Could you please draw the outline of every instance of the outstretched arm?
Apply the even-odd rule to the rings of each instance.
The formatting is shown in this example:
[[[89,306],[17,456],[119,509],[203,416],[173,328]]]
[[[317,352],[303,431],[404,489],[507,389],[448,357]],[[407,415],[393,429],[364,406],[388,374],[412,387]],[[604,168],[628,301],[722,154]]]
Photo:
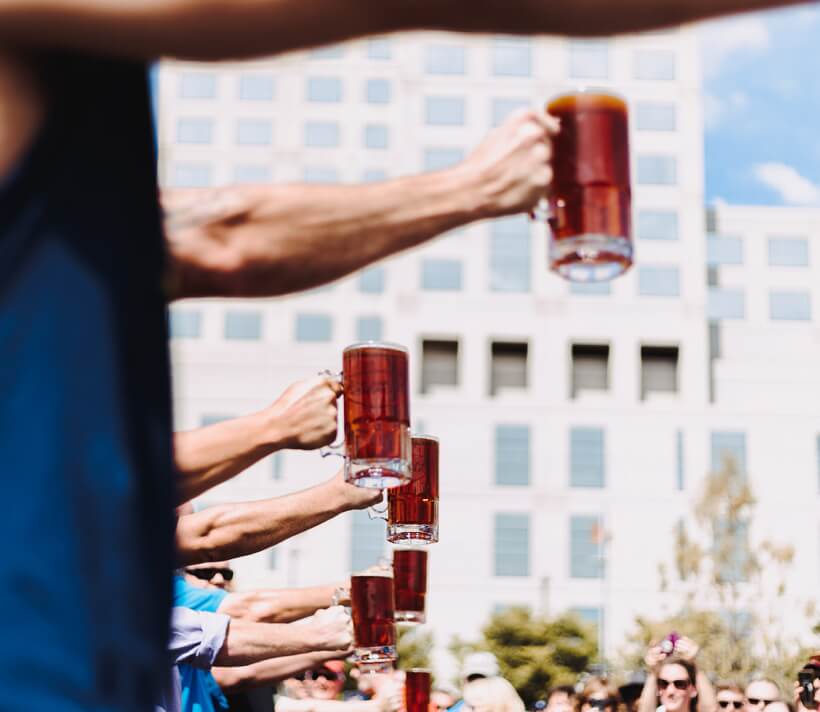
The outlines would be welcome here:
[[[341,586],[322,586],[294,589],[261,589],[228,594],[219,607],[218,612],[226,614],[234,618],[274,623],[287,623],[307,617],[319,610],[333,605],[333,598],[335,591],[349,587],[349,582]]]
[[[306,47],[337,42],[369,34],[421,29],[528,34],[600,35],[643,30],[698,20],[735,12],[796,4],[801,0],[619,0],[484,0],[470,4],[468,11],[461,0],[381,0],[377,4],[366,0],[297,0],[0,0],[0,46],[68,47],[114,55],[147,58],[170,56],[204,60],[216,60],[277,54]]]
[[[333,442],[337,428],[337,412],[336,401],[341,392],[341,386],[337,381],[324,377],[316,377],[292,384],[271,406],[260,412],[190,431],[177,432],[174,437],[174,458],[179,474],[177,490],[181,501],[187,501],[240,473],[256,462],[280,449],[314,449]]]
[[[375,184],[358,186],[316,186],[312,185],[244,186],[205,190],[170,191],[162,194],[171,264],[172,298],[273,296],[307,289],[339,278],[370,263],[416,245],[446,231],[476,220],[528,211],[543,197],[550,180],[550,136],[557,128],[557,122],[543,112],[521,111],[494,130],[466,161],[449,170]]]
[[[342,471],[330,480],[317,486],[285,496],[263,500],[212,507],[197,513],[183,515],[179,518],[176,531],[178,553],[181,565],[233,559],[261,551],[324,522],[343,512],[355,509],[363,509],[381,501],[381,491],[358,487],[345,483]]]
[[[236,667],[214,667],[211,671],[222,691],[231,694],[244,691],[262,686],[274,685],[294,675],[318,666],[324,662],[342,657],[335,653],[314,652],[305,654],[268,659],[252,665]]]

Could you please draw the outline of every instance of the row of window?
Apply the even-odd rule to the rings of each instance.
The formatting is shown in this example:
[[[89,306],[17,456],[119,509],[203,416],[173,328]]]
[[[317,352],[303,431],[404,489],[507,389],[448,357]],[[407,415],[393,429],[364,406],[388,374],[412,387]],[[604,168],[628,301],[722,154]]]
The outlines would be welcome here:
[[[610,42],[606,40],[576,40],[570,42],[568,48],[568,79],[610,79]],[[498,38],[492,44],[491,71],[493,75],[503,77],[531,77],[533,69],[532,44],[528,38]],[[633,56],[633,78],[641,80],[670,81],[676,78],[676,55],[674,51],[659,49],[636,50]],[[467,74],[467,47],[451,44],[432,44],[425,48],[425,70],[428,75],[463,76]],[[180,98],[200,100],[215,99],[217,95],[217,75],[207,72],[186,72],[180,76],[179,92]],[[275,95],[275,80],[269,73],[244,73],[239,78],[239,99],[245,101],[271,101]],[[326,101],[341,101],[341,79],[327,78],[332,81],[308,83],[307,100]],[[338,58],[340,49],[332,48],[313,55],[325,59]],[[379,59],[389,59],[389,55]]]
[[[812,294],[807,290],[770,290],[768,296],[768,316],[771,321],[812,321]],[[746,299],[745,290],[741,288],[732,288],[710,287],[708,293],[707,314],[709,319],[714,321],[727,320],[740,320],[746,318]]]
[[[809,238],[800,236],[781,236],[767,237],[767,260],[769,266],[778,267],[808,267],[810,263],[809,246]],[[707,263],[712,266],[727,265],[744,265],[744,252],[745,248],[743,239],[735,236],[727,236],[710,234],[707,238]]]

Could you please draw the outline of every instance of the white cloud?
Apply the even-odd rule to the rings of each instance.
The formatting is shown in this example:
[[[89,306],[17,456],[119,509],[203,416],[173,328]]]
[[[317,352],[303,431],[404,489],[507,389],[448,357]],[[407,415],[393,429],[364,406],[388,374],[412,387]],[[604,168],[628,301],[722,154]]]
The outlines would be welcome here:
[[[758,181],[764,184],[774,191],[779,194],[784,203],[792,205],[820,205],[820,186],[803,176],[792,167],[782,163],[771,162],[755,165],[754,174]]]
[[[771,46],[769,31],[764,21],[758,16],[753,15],[733,18],[707,23],[701,29],[701,52],[704,75],[713,76],[718,72],[721,66],[730,56],[740,53],[753,53],[765,51]]]
[[[703,106],[704,112],[704,122],[707,130],[713,130],[733,115],[741,112],[747,108],[749,104],[749,98],[747,94],[739,90],[735,90],[726,95],[719,96],[715,94],[705,93]]]

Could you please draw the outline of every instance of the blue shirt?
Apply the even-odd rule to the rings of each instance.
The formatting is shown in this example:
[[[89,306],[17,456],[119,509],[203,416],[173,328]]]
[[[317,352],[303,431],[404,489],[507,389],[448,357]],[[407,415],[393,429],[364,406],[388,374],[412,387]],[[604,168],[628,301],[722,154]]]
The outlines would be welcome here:
[[[142,63],[63,52],[30,53],[46,99],[46,118],[29,149],[11,172],[0,176],[0,499],[5,505],[0,522],[0,541],[6,542],[0,576],[0,608],[4,620],[0,652],[0,684],[4,709],[58,712],[143,712],[153,706],[170,669],[167,647],[173,561],[172,428],[165,295],[163,291],[164,241],[160,224],[146,68]]]
[[[179,667],[182,689],[181,699],[183,712],[216,712],[217,708],[224,709],[230,708],[227,700],[210,672],[182,664]],[[180,576],[174,576],[174,606],[180,606],[199,611],[216,612],[228,593],[220,590],[199,588],[188,583]]]

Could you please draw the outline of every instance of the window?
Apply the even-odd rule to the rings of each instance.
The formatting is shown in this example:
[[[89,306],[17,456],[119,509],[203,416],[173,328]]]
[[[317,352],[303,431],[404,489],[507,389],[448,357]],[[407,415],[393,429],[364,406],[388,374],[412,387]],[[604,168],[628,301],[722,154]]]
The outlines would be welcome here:
[[[427,125],[446,126],[460,126],[465,124],[465,102],[463,98],[455,97],[425,97],[425,118]]]
[[[491,123],[492,127],[496,127],[502,124],[509,115],[521,109],[530,107],[530,100],[523,98],[498,98],[492,100],[491,107]]]
[[[609,346],[605,344],[572,344],[571,351],[572,370],[571,397],[576,398],[579,393],[586,391],[607,391],[609,387],[608,372]]]
[[[248,184],[267,183],[271,181],[272,174],[270,166],[262,164],[241,164],[234,167],[234,176],[235,182],[242,184]]]
[[[296,314],[295,338],[299,342],[328,342],[332,340],[332,319],[330,315],[314,314]]]
[[[807,321],[811,320],[811,297],[810,293],[801,291],[771,291],[769,295],[769,305],[770,319],[774,320],[795,321]]]
[[[367,46],[367,55],[369,59],[378,60],[387,60],[391,59],[391,45],[389,40],[384,38],[373,38],[368,41]]]
[[[679,228],[677,212],[672,210],[639,210],[637,216],[636,230],[638,239],[651,240],[677,240]]]
[[[268,570],[276,570],[277,566],[277,550],[274,548],[270,548],[267,555],[268,559]]]
[[[635,52],[634,69],[635,78],[641,80],[674,80],[676,76],[676,57],[674,51],[664,50],[640,50]]]
[[[371,519],[365,510],[357,510],[352,513],[351,530],[351,556],[350,567],[353,572],[360,572],[378,563],[384,552],[384,545],[386,533],[384,521],[378,518]]]
[[[176,163],[173,168],[172,183],[174,187],[186,187],[190,188],[210,186],[212,181],[210,165],[201,163]]]
[[[202,316],[200,312],[195,310],[177,309],[171,309],[169,312],[169,334],[171,339],[196,339],[201,337],[201,328]]]
[[[239,80],[239,98],[243,101],[268,101],[273,100],[275,92],[275,84],[272,76],[257,74],[242,74]]]
[[[648,267],[640,267],[638,272],[639,294],[643,296],[671,297],[675,297],[679,296],[679,271],[677,267]]]
[[[264,119],[239,119],[237,122],[237,143],[240,145],[270,145],[272,142],[273,129],[271,121]]]
[[[340,129],[338,124],[334,122],[319,122],[315,121],[305,123],[305,144],[307,147],[328,148],[338,147],[340,143]]]
[[[723,431],[711,433],[711,473],[719,473],[731,463],[736,469],[737,474],[746,476],[746,442],[745,433],[739,432],[727,432]]]
[[[637,177],[637,183],[641,185],[656,185],[660,186],[673,185],[677,185],[677,161],[675,157],[662,155],[638,155],[636,159]]]
[[[745,292],[741,289],[735,289],[712,287],[708,289],[707,312],[707,316],[711,320],[745,319]]]
[[[520,425],[498,425],[495,429],[495,481],[496,485],[515,486],[527,486],[530,482],[530,431],[528,426]]]
[[[370,316],[366,317],[358,317],[356,324],[356,339],[359,341],[380,341],[383,337],[383,326],[381,317],[376,316]]]
[[[388,104],[391,100],[391,83],[385,79],[369,79],[366,83],[366,102],[372,104]]]
[[[185,144],[210,144],[213,139],[213,120],[205,118],[180,118],[177,123],[177,142]]]
[[[382,266],[376,266],[364,270],[359,273],[358,282],[359,291],[363,293],[374,294],[379,294],[383,293],[385,286],[385,268]]]
[[[676,131],[676,107],[673,103],[653,102],[638,102],[635,107],[635,121],[637,130],[658,131]]]
[[[382,169],[366,169],[363,174],[363,182],[367,183],[374,182],[378,182],[387,180],[387,172]]]
[[[234,419],[236,416],[232,415],[218,414],[203,414],[200,419],[200,423],[201,427],[206,427]]]
[[[768,258],[770,266],[782,266],[805,267],[809,265],[808,244],[808,240],[803,238],[771,237],[768,241]]]
[[[605,40],[570,40],[569,45],[569,77],[573,79],[608,79],[609,51],[609,43]]]
[[[570,518],[570,574],[571,578],[592,579],[598,579],[603,578],[604,570],[604,558],[603,553],[604,539],[603,522],[600,516],[591,516],[575,515]]]
[[[342,79],[334,77],[308,77],[306,83],[306,98],[308,102],[327,103],[336,103],[342,101]]]
[[[491,371],[490,394],[495,395],[502,389],[526,389],[528,384],[527,362],[528,352],[528,343],[493,342],[491,346]]]
[[[339,177],[336,168],[325,166],[305,166],[303,176],[304,181],[308,183],[330,184],[339,182]]]
[[[224,330],[224,338],[230,340],[259,340],[261,337],[262,318],[261,313],[254,311],[229,311],[225,313]]]
[[[310,58],[316,60],[320,60],[339,59],[343,57],[344,53],[343,49],[340,45],[331,46],[314,49],[310,52]]]
[[[465,74],[466,59],[466,51],[464,47],[453,45],[428,45],[426,49],[426,72],[430,74],[439,75],[461,75]]]
[[[745,582],[748,578],[748,567],[750,558],[748,534],[749,528],[747,521],[731,521],[723,519],[716,521],[714,529],[714,546],[718,577],[724,581],[734,583]]]
[[[570,429],[570,486],[581,488],[603,488],[605,484],[604,443],[604,432],[601,428],[578,427]]]
[[[501,292],[526,292],[530,290],[531,239],[529,222],[526,216],[516,216],[493,221],[490,226],[490,290]]]
[[[369,124],[364,127],[363,141],[366,148],[373,149],[387,149],[389,142],[389,131],[387,125],[377,124]]]
[[[424,340],[422,344],[422,379],[421,392],[426,394],[438,386],[445,386],[452,387],[458,385],[458,341]]]
[[[495,538],[494,555],[495,560],[494,571],[494,576],[507,576],[524,577],[529,576],[530,519],[529,514],[506,514],[496,513],[494,525]]]
[[[462,161],[464,157],[464,153],[463,149],[457,148],[427,148],[424,153],[424,171],[434,171],[446,169]]]
[[[677,347],[641,346],[641,400],[646,399],[651,393],[678,393],[678,367],[679,351]]]
[[[511,37],[495,38],[492,48],[492,73],[497,76],[512,76],[527,77],[531,75],[531,68],[532,42],[527,38]]]
[[[427,258],[421,261],[421,288],[424,290],[457,291],[462,288],[462,265],[458,260],[438,259]]]
[[[685,461],[684,438],[683,431],[679,430],[676,433],[676,479],[677,489],[682,492],[685,488]]]
[[[716,235],[710,233],[707,237],[707,264],[712,265],[739,265],[743,264],[744,258],[744,248],[742,239],[738,237]]]
[[[570,294],[583,296],[584,295],[609,295],[611,292],[611,283],[607,281],[605,282],[590,282],[586,283],[582,282],[570,282]]]
[[[180,84],[180,97],[186,99],[213,99],[216,95],[216,76],[211,73],[198,73],[185,73],[181,75]]]
[[[276,452],[271,457],[271,474],[273,480],[278,481],[283,478],[284,462],[285,454],[282,452]]]

